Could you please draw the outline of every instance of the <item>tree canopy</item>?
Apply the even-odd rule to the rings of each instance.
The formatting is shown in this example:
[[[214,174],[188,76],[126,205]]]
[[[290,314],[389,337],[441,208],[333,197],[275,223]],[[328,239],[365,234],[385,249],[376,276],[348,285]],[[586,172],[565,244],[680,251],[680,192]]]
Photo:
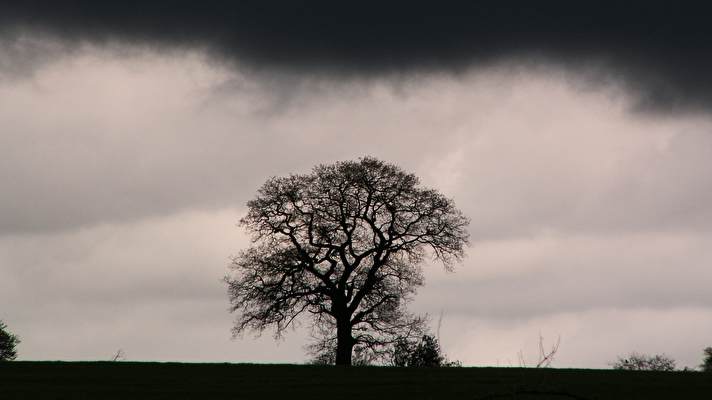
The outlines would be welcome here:
[[[7,326],[0,320],[0,361],[10,361],[14,360],[17,356],[16,346],[21,342],[18,337],[7,330]]]
[[[253,245],[232,259],[231,272],[226,278],[232,311],[237,314],[234,329],[236,335],[249,330],[259,332],[272,327],[278,338],[303,315],[310,316],[316,349],[335,351],[336,364],[351,365],[353,349],[367,350],[376,355],[399,337],[421,337],[423,320],[409,313],[405,306],[423,283],[422,262],[429,256],[451,271],[454,262],[461,261],[469,236],[467,230],[469,221],[451,200],[433,189],[421,187],[418,178],[394,165],[369,157],[317,166],[308,174],[270,178],[259,190],[256,198],[247,203],[247,214],[239,222],[252,236]]]
[[[706,372],[712,372],[712,347],[708,347],[703,350],[703,352],[704,356],[702,366],[701,364],[701,369]]]
[[[614,369],[624,370],[645,371],[675,371],[675,360],[663,354],[658,354],[650,356],[645,354],[641,354],[634,352],[626,357],[619,357],[617,361],[612,365]]]

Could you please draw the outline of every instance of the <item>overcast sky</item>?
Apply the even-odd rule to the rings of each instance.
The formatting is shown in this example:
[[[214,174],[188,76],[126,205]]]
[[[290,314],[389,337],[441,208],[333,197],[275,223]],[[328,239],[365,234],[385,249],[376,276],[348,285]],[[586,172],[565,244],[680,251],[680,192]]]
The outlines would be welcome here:
[[[699,365],[703,348],[712,345],[712,117],[712,80],[708,29],[695,24],[695,11],[654,9],[634,20],[634,10],[550,16],[547,12],[467,9],[328,9],[303,11],[265,6],[148,9],[118,5],[105,8],[89,4],[46,11],[32,5],[0,8],[0,226],[0,318],[21,337],[20,360],[104,360],[121,348],[130,360],[305,362],[306,333],[299,329],[278,343],[269,336],[230,340],[232,318],[223,281],[230,257],[248,245],[248,238],[235,224],[260,185],[270,176],[309,171],[315,164],[371,155],[397,164],[453,199],[471,220],[472,245],[465,260],[452,274],[430,265],[412,310],[433,315],[433,329],[442,311],[441,341],[448,356],[469,365],[518,365],[520,349],[529,363],[535,362],[539,334],[549,343],[562,338],[554,366],[606,368],[618,356],[632,351],[669,354],[682,367]]]

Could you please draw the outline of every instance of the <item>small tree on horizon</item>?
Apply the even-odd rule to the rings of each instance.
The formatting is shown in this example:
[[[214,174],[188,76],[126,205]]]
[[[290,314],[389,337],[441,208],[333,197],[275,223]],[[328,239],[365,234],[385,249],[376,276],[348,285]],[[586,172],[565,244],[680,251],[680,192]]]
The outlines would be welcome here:
[[[708,347],[703,350],[704,357],[703,360],[703,364],[699,367],[705,372],[712,372],[712,347]]]
[[[405,306],[423,283],[421,266],[427,255],[451,272],[453,263],[460,261],[469,238],[467,228],[469,221],[451,200],[434,190],[421,187],[418,178],[394,165],[370,157],[314,167],[310,174],[270,178],[260,189],[256,198],[247,203],[247,214],[239,223],[252,234],[253,245],[235,257],[226,280],[232,312],[237,314],[233,332],[236,336],[248,330],[259,333],[273,327],[278,338],[302,316],[310,316],[316,355],[333,351],[335,365],[351,365],[354,348],[369,358],[383,356],[387,347],[399,337],[417,337],[423,333],[424,320],[408,312]]]
[[[664,354],[658,354],[651,356],[634,352],[626,357],[619,357],[617,361],[612,365],[614,369],[622,370],[641,371],[674,371],[676,366],[675,360]]]
[[[393,345],[392,365],[400,367],[431,367],[454,366],[459,365],[459,362],[448,362],[445,356],[442,352],[439,342],[433,335],[425,334],[417,341],[408,340],[407,338],[399,338]]]
[[[12,361],[16,359],[17,355],[16,347],[21,342],[18,336],[11,333],[7,330],[7,327],[4,322],[0,320],[0,362],[5,361]]]

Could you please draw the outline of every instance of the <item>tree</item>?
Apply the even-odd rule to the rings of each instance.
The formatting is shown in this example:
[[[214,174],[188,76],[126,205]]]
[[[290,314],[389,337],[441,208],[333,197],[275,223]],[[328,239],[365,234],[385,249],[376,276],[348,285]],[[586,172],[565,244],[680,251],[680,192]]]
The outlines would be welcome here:
[[[419,341],[412,341],[405,338],[400,338],[394,343],[393,350],[392,363],[394,366],[407,367],[437,367],[453,365],[457,365],[457,363],[451,363],[447,362],[446,358],[442,353],[438,340],[434,336],[425,334]]]
[[[613,364],[613,369],[624,370],[649,371],[675,371],[675,360],[663,354],[650,356],[634,352],[626,357],[619,357],[617,361]]]
[[[231,272],[226,278],[232,311],[238,315],[232,332],[237,335],[249,330],[259,333],[273,327],[277,339],[304,314],[310,316],[312,331],[317,341],[314,346],[323,350],[335,349],[334,360],[337,365],[351,365],[353,348],[379,356],[386,354],[385,348],[399,336],[416,337],[421,335],[424,321],[408,312],[405,306],[423,283],[421,265],[428,255],[451,272],[454,264],[462,259],[469,236],[467,229],[469,221],[451,200],[434,190],[421,187],[418,178],[394,165],[370,157],[314,167],[310,174],[270,178],[260,189],[256,198],[247,203],[247,215],[239,221],[252,235],[253,245],[232,259]]]
[[[712,372],[712,347],[708,347],[704,349],[704,355],[703,364],[701,365],[701,369],[706,372]]]
[[[7,331],[7,326],[0,320],[0,361],[10,361],[14,360],[17,356],[16,347],[20,342],[19,337]]]

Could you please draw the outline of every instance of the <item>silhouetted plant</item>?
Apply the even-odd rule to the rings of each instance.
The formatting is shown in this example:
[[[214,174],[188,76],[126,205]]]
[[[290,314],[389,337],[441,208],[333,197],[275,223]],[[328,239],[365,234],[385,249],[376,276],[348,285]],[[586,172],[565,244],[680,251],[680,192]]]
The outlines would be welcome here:
[[[226,278],[232,312],[238,313],[233,332],[236,336],[250,329],[259,333],[270,327],[275,328],[275,336],[280,337],[303,314],[311,317],[313,335],[317,340],[315,354],[336,349],[334,362],[338,365],[352,365],[354,349],[358,349],[367,359],[381,358],[397,337],[422,332],[424,321],[408,312],[406,306],[423,282],[421,263],[429,255],[449,269],[463,257],[469,235],[467,231],[468,220],[451,200],[434,190],[420,187],[418,178],[393,165],[368,157],[358,160],[316,166],[310,174],[271,178],[260,188],[257,198],[247,203],[248,213],[239,223],[252,233],[253,245],[233,259],[232,274]]]
[[[461,366],[460,361],[448,361],[442,351],[438,341],[434,336],[425,334],[419,341],[413,341],[406,338],[400,338],[393,343],[392,362],[393,366],[408,367],[450,367]]]
[[[676,363],[675,360],[663,354],[651,356],[634,352],[626,357],[619,357],[617,361],[612,365],[614,369],[623,370],[646,371],[674,371]]]
[[[540,332],[539,337],[539,354],[537,363],[533,366],[536,368],[546,368],[550,367],[554,360],[555,356],[558,351],[561,340],[561,336],[557,337],[557,341],[553,343],[550,349],[548,350],[545,349],[544,338]],[[521,367],[529,367],[526,362],[524,358],[523,352],[521,349],[518,353],[519,365]]]
[[[0,361],[11,361],[16,359],[17,355],[16,347],[20,342],[19,337],[11,333],[7,330],[7,326],[0,320]]]
[[[712,347],[708,347],[703,350],[704,356],[703,360],[703,364],[700,366],[703,371],[708,372],[712,372]]]
[[[112,356],[111,361],[113,362],[122,361],[126,359],[126,356],[124,351],[122,350],[124,349],[118,349],[116,353]]]
[[[319,349],[319,350],[312,346],[306,346],[307,353],[312,355],[312,357],[307,364],[316,365],[335,365],[336,357],[336,348],[328,349]],[[352,366],[366,366],[377,365],[380,360],[381,359],[367,348],[355,346],[353,350],[352,361]]]
[[[413,351],[415,346],[411,342],[404,338],[399,338],[394,342],[393,346],[392,365],[399,367],[403,367],[408,366]]]
[[[309,359],[308,364],[315,365],[335,365],[335,349],[332,351],[324,351],[315,353],[311,353],[308,348],[307,352],[311,354],[311,358]]]

